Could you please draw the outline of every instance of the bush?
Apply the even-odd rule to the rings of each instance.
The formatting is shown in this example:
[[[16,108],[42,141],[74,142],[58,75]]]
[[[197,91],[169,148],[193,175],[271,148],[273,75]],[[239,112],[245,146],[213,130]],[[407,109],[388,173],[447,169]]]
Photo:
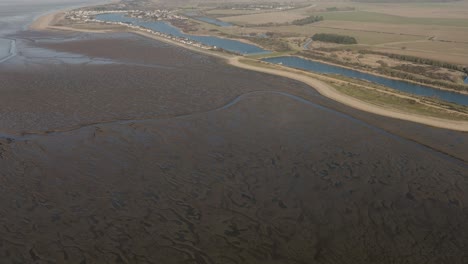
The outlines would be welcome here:
[[[455,83],[451,83],[444,81],[435,79],[431,79],[420,77],[414,74],[409,72],[405,72],[393,69],[389,67],[380,67],[376,69],[370,69],[374,72],[384,75],[399,78],[401,79],[414,81],[420,83],[434,86],[438,86],[460,91],[468,91],[467,85]],[[352,67],[356,69],[367,70],[368,67],[363,66],[357,63],[347,61],[343,61],[337,58],[330,56],[326,56],[323,54],[311,51],[303,51],[298,53],[298,55],[315,60],[324,61],[333,63],[349,67]]]
[[[461,66],[444,62],[430,59],[412,56],[408,55],[404,55],[389,53],[376,51],[368,50],[359,50],[359,53],[364,54],[369,54],[380,55],[399,60],[407,61],[412,62],[419,64],[423,64],[428,65],[445,68],[454,70],[461,71],[463,70]]]
[[[375,61],[382,66],[380,67],[388,67],[388,64],[385,62],[381,60],[377,60],[379,61]]]

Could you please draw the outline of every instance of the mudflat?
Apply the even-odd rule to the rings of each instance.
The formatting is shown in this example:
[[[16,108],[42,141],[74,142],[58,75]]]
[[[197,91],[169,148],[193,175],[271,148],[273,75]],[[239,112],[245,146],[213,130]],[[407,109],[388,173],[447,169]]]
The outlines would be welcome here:
[[[131,34],[75,35],[50,34],[46,40],[32,33],[24,33],[24,52],[0,70],[0,129],[0,188],[4,198],[0,202],[0,254],[6,262],[33,263],[393,263],[464,263],[468,257],[466,219],[468,164],[468,133],[440,129],[366,113],[327,99],[307,85],[285,78],[232,67],[218,59]],[[70,58],[87,58],[88,63],[71,63]]]

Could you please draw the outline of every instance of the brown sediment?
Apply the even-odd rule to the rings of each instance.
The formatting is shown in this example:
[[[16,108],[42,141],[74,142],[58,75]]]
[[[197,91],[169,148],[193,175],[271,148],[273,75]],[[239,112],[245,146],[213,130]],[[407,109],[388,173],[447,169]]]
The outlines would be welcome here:
[[[279,90],[296,82],[281,78],[230,67],[220,67],[218,59],[194,53],[179,47],[172,46],[133,35],[114,35],[116,38],[92,38],[87,40],[36,44],[36,46],[77,54],[83,54],[88,57],[109,59],[116,63],[101,65],[51,65],[5,70],[0,72],[0,85],[3,95],[0,99],[3,111],[0,117],[0,126],[19,133],[62,130],[66,130],[77,126],[115,120],[138,119],[145,119],[157,117],[167,117],[211,110],[222,106],[241,94],[257,90]],[[313,94],[306,85],[292,86],[290,90],[303,90]],[[269,80],[276,84],[271,87]]]
[[[294,79],[306,83],[319,91],[322,95],[352,107],[356,107],[357,109],[380,115],[419,123],[432,126],[461,131],[468,131],[468,122],[450,120],[408,113],[368,103],[339,92],[335,89],[320,81],[311,77],[280,70],[262,68],[244,64],[239,62],[239,57],[235,57],[207,51],[202,51],[196,48],[187,46],[177,42],[168,40],[151,34],[137,31],[138,34],[155,39],[160,40],[181,46],[190,48],[192,50],[202,52],[209,55],[225,58],[231,65],[245,69],[257,71],[281,76]],[[85,29],[77,29],[75,31],[92,32]],[[45,19],[46,22],[50,22],[50,19]],[[72,28],[67,28],[67,30],[75,30]]]
[[[361,111],[326,98],[304,83],[287,78],[225,65],[222,60],[134,35],[83,35],[80,40],[34,43],[39,47],[112,60],[115,64],[99,65],[40,65],[0,70],[0,127],[17,131],[50,132],[20,136],[0,135],[0,224],[0,255],[5,262],[28,263],[40,262],[75,263],[371,263],[434,263],[447,258],[454,264],[466,260],[468,229],[464,228],[468,214],[466,210],[468,185],[468,133],[436,128]]]
[[[4,259],[26,263],[33,259],[98,263],[126,261],[130,263],[179,262],[222,263],[227,259],[234,263],[297,263],[365,263],[370,257],[380,262],[399,261],[421,262],[449,254],[452,259],[461,261],[466,251],[451,242],[464,243],[468,230],[462,228],[466,215],[462,207],[467,203],[466,164],[368,126],[356,120],[293,96],[272,92],[257,92],[248,94],[227,108],[186,117],[97,125],[73,131],[0,143],[2,191],[1,208],[10,208],[9,218],[2,218],[2,224],[9,229],[0,230],[2,241],[0,251],[11,253]],[[447,250],[432,251],[436,245]]]
[[[398,120],[389,121],[384,117],[380,118],[352,110],[344,105],[329,102],[323,98],[317,98],[317,93],[306,84],[268,74],[226,66],[219,67],[221,60],[185,49],[129,34],[113,34],[94,36],[75,41],[42,43],[35,44],[41,47],[67,52],[82,54],[88,57],[114,60],[118,63],[103,65],[78,65],[56,66],[50,65],[46,68],[15,71],[2,72],[3,87],[16,87],[16,93],[4,89],[1,99],[4,111],[0,119],[3,129],[15,133],[42,133],[46,131],[64,131],[87,125],[118,120],[145,119],[168,117],[212,110],[227,104],[239,95],[254,91],[278,91],[287,92],[355,116],[392,132],[451,154],[456,148],[455,155],[468,161],[463,145],[453,144],[447,145],[437,140],[443,130],[433,129],[423,136],[419,134],[420,125],[403,122],[406,126],[401,126]],[[420,138],[431,138],[427,142]],[[30,97],[21,96],[30,93]]]

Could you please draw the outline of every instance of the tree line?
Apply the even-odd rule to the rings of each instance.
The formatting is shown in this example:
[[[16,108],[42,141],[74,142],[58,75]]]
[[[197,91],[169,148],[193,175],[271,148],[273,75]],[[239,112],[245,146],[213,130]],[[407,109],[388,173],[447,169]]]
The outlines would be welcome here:
[[[276,23],[272,22],[257,24],[248,24],[242,26],[249,27],[273,27],[286,26],[293,25],[300,26],[317,22],[325,20],[323,16],[310,16],[302,19],[295,20],[291,22]]]
[[[462,66],[454,64],[444,62],[430,59],[406,55],[389,53],[376,51],[366,50],[359,50],[359,53],[363,54],[367,54],[382,55],[390,58],[421,64],[440,67],[459,71],[463,71],[464,70]]]
[[[341,44],[357,44],[357,40],[353,37],[344,35],[332,34],[322,33],[318,33],[314,35],[313,34],[312,40],[317,41],[327,42]]]
[[[322,21],[324,20],[323,16],[311,16],[301,19],[299,19],[292,21],[292,24],[295,25],[304,25],[313,23],[317,22]]]
[[[434,86],[447,88],[460,91],[468,91],[468,87],[466,85],[454,83],[432,79],[420,77],[414,74],[407,72],[401,71],[387,67],[372,68],[371,66],[350,62],[346,62],[341,60],[337,58],[330,57],[323,54],[311,51],[305,51],[297,53],[298,55],[315,60],[329,62],[345,66],[363,70],[377,73],[405,80],[409,80],[420,83]]]

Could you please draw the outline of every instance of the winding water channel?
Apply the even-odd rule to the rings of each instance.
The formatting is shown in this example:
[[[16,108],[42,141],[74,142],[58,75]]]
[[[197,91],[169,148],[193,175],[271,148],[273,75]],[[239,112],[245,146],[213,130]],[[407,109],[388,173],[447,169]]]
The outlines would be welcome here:
[[[356,78],[365,80],[379,84],[404,92],[416,95],[428,97],[435,97],[441,100],[458,104],[468,106],[468,95],[438,89],[426,86],[398,80],[391,79],[350,69],[309,60],[293,56],[282,56],[280,57],[276,57],[263,59],[263,61],[277,64],[281,64],[285,66],[321,73],[330,74],[336,74],[348,77]]]

